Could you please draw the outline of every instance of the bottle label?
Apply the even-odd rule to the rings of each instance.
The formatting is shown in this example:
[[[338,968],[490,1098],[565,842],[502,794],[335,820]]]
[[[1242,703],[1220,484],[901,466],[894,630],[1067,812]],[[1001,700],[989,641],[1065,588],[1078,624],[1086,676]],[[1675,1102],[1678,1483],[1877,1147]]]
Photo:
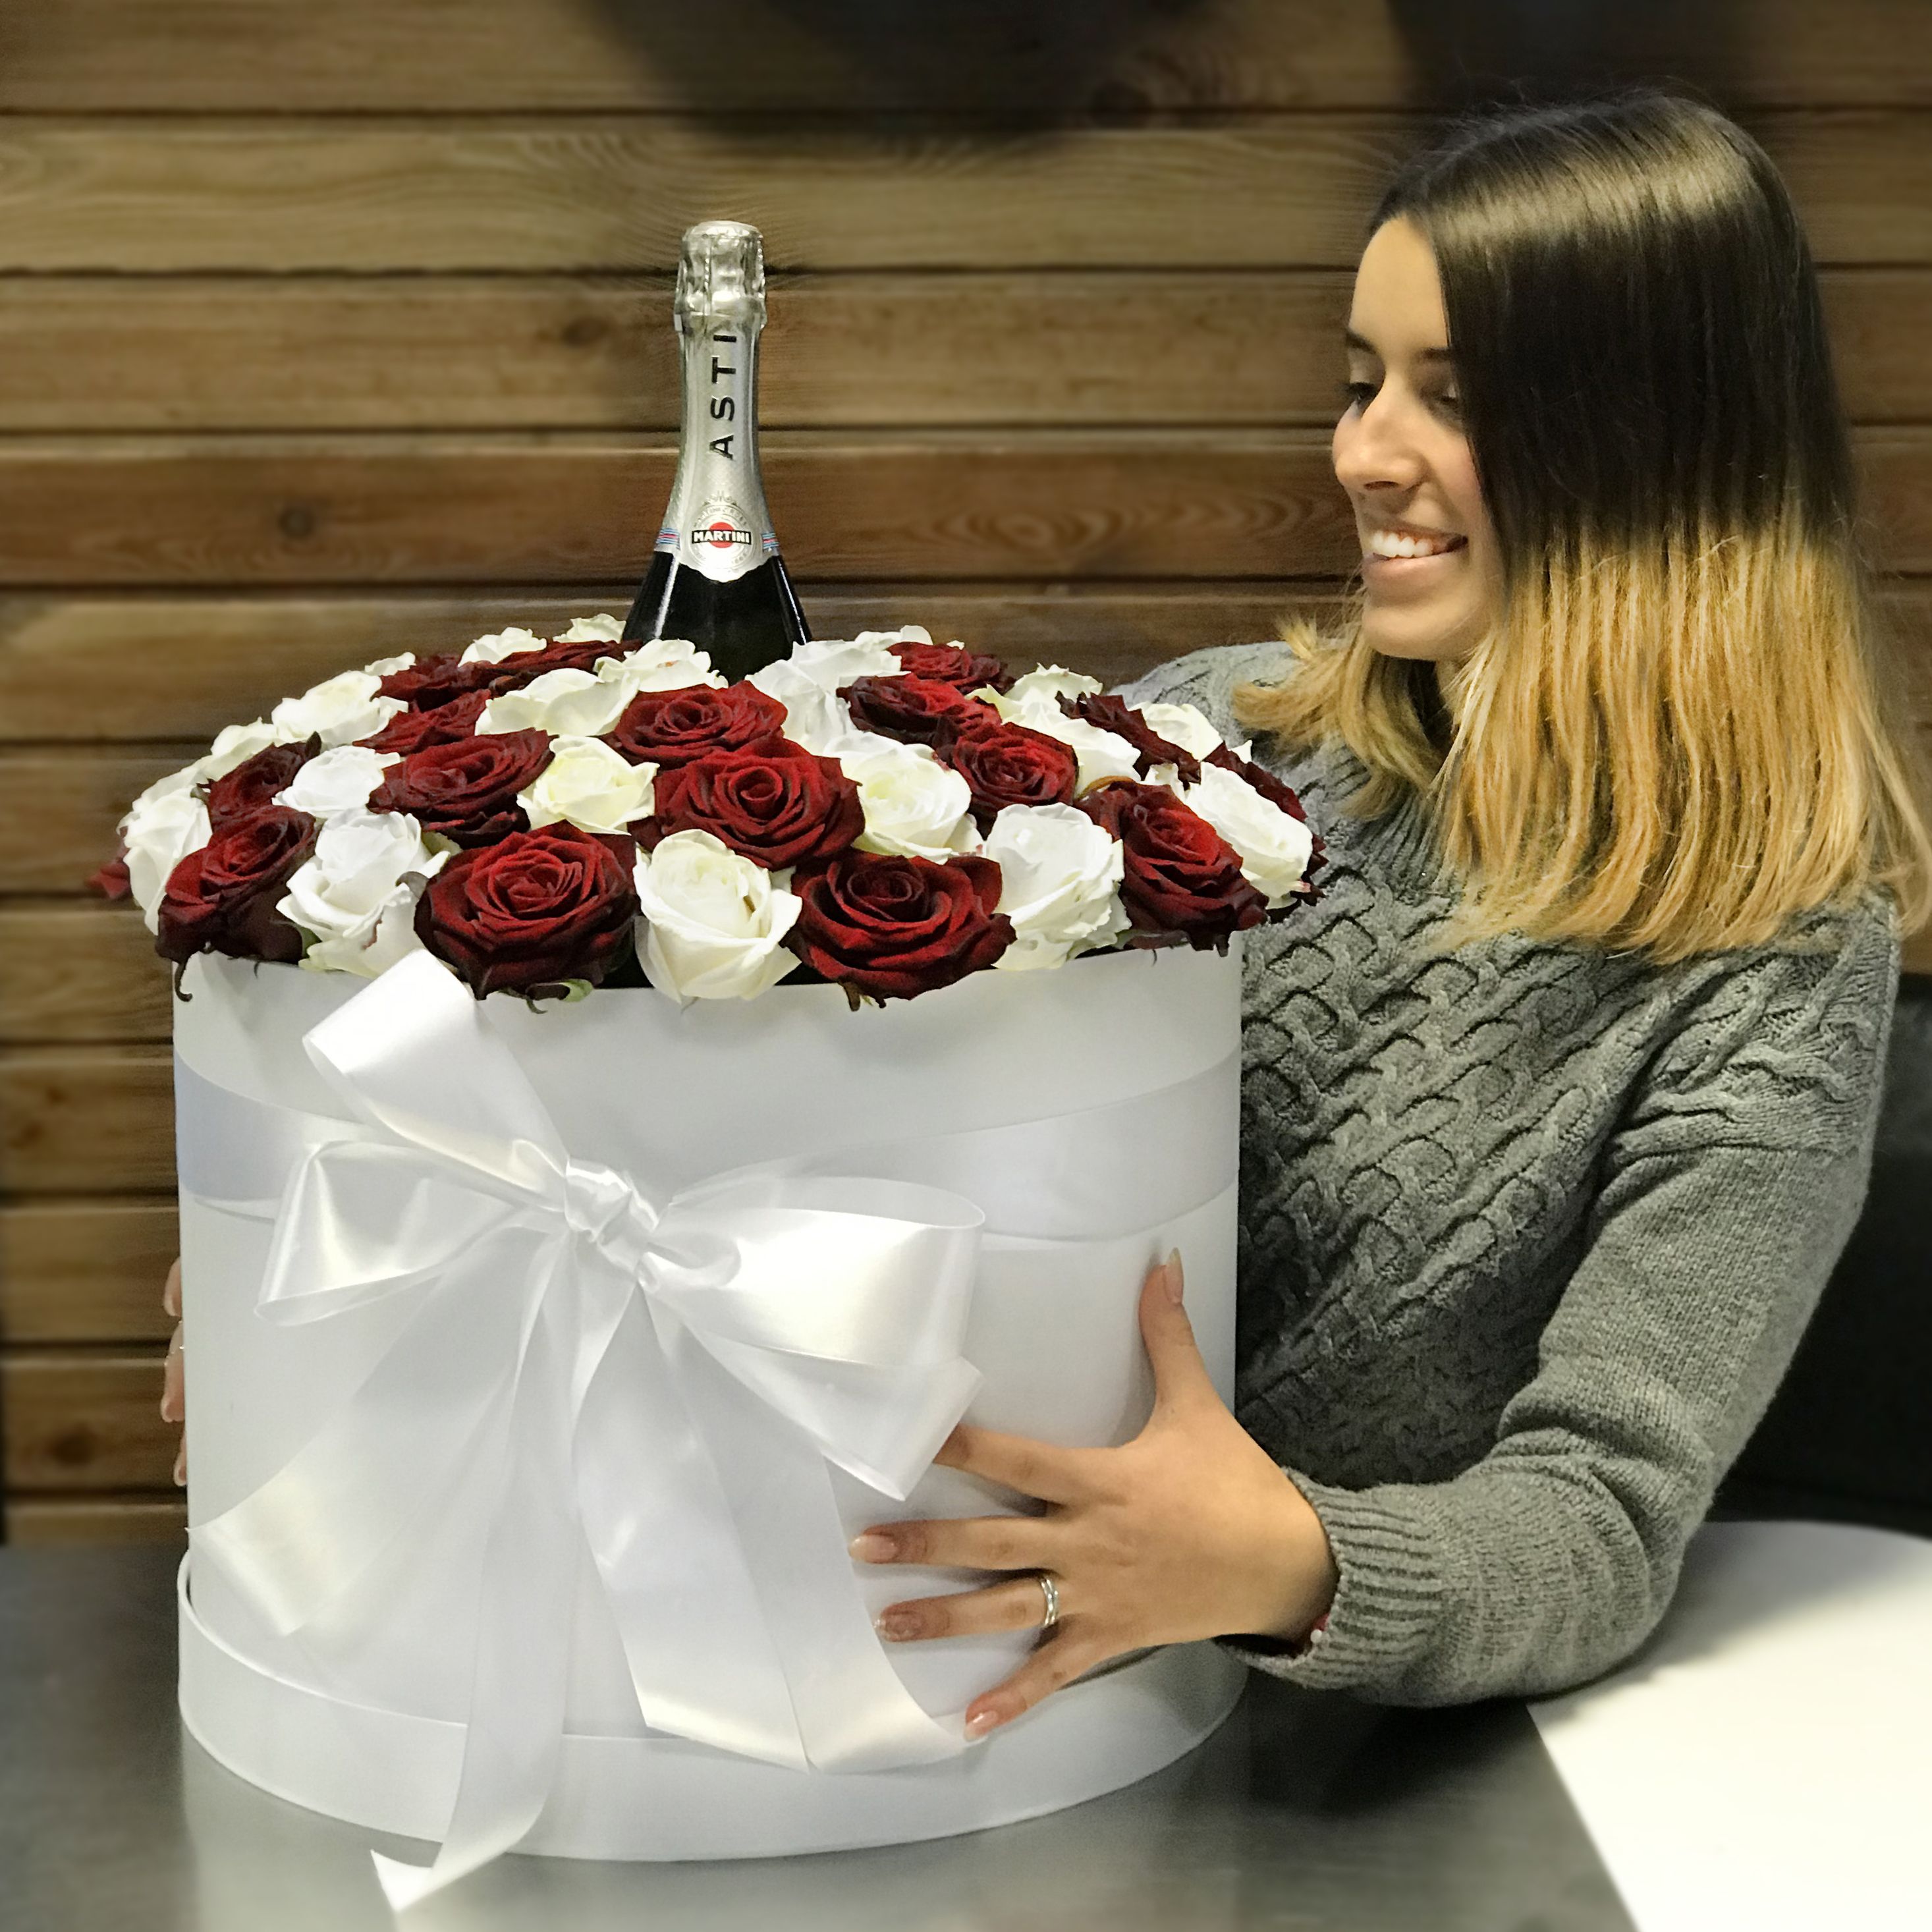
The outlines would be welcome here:
[[[684,322],[684,422],[676,478],[656,548],[714,581],[728,582],[748,574],[778,554],[778,543],[765,506],[760,470],[755,414],[756,334],[737,321],[693,316]]]

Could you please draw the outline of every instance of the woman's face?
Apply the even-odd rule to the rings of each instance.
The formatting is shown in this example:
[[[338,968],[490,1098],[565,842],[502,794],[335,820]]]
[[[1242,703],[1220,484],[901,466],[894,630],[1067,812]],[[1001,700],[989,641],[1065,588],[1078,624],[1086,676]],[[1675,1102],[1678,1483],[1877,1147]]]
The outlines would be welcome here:
[[[1462,419],[1440,284],[1432,251],[1418,230],[1400,218],[1384,224],[1371,238],[1358,270],[1346,337],[1348,403],[1333,434],[1333,466],[1355,510],[1366,596],[1362,633],[1371,647],[1390,656],[1454,663],[1468,656],[1496,614],[1501,572]]]

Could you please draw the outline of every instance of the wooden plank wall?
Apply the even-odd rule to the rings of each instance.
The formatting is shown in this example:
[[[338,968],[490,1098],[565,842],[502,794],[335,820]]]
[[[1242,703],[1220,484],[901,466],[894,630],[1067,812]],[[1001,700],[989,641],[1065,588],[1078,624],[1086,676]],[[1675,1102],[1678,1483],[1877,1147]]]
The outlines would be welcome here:
[[[138,920],[80,896],[129,794],[235,720],[346,663],[618,602],[640,569],[670,474],[676,399],[665,304],[679,232],[695,218],[739,215],[764,228],[774,274],[765,410],[773,509],[821,634],[908,616],[1017,656],[1052,655],[1114,674],[1196,645],[1263,634],[1284,608],[1330,596],[1351,549],[1324,458],[1348,271],[1381,172],[1434,108],[1514,82],[1683,76],[1747,118],[1788,170],[1819,250],[1894,608],[1932,663],[1932,18],[1922,0],[1503,9],[1464,0],[996,0],[952,10],[878,0],[740,0],[728,15],[622,0],[65,0],[0,17],[0,1414],[8,1534],[20,1540],[179,1534],[157,1396],[160,1281],[172,1247],[166,986]]]

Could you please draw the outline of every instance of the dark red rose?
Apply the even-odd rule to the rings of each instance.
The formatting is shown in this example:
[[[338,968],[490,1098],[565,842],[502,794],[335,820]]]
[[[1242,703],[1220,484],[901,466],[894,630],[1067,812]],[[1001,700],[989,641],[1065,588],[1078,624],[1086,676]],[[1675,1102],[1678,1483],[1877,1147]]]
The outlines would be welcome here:
[[[497,844],[457,854],[430,880],[416,909],[415,929],[427,950],[453,967],[478,999],[500,989],[531,995],[574,979],[598,984],[628,952],[638,904],[634,884],[635,845],[629,837],[597,835],[561,823],[506,836]]]
[[[382,677],[378,687],[381,695],[403,700],[412,710],[434,710],[476,690],[486,689],[496,670],[496,666],[482,663],[464,664],[459,653],[440,653],[418,658],[414,664]]]
[[[118,856],[100,867],[85,881],[86,886],[111,901],[118,901],[130,896],[131,886],[124,845]]]
[[[310,815],[289,808],[267,805],[212,832],[205,846],[181,859],[171,873],[158,908],[156,951],[178,964],[205,950],[241,958],[290,963],[301,958],[304,942],[300,931],[275,909],[289,878],[314,850],[317,827]]]
[[[654,763],[662,767],[680,766],[713,752],[739,749],[781,734],[786,719],[785,706],[753,686],[742,683],[721,688],[701,686],[640,694],[631,701],[604,740],[632,763]]]
[[[1076,787],[1078,763],[1072,749],[1062,742],[1027,727],[997,722],[976,724],[962,731],[939,753],[944,760],[966,778],[971,789],[973,814],[982,832],[987,830],[1000,810],[1010,805],[1036,806],[1072,802]]]
[[[1243,877],[1237,856],[1210,825],[1164,787],[1116,782],[1096,787],[1078,801],[1078,807],[1118,838],[1125,852],[1122,903],[1136,930],[1150,934],[1184,936],[1197,950],[1223,944],[1229,934],[1258,925],[1266,916],[1266,899]]]
[[[476,724],[490,694],[481,689],[436,706],[398,713],[376,734],[358,742],[376,752],[408,756],[431,746],[458,742],[474,734]]]
[[[1224,743],[1208,755],[1206,762],[1221,766],[1241,777],[1268,800],[1300,821],[1306,824],[1306,814],[1298,794],[1288,784],[1259,764],[1240,757]],[[1319,836],[1311,832],[1311,855],[1304,868],[1301,894],[1311,900],[1317,896],[1310,880],[1326,863],[1324,842]]]
[[[635,646],[602,639],[548,642],[542,650],[518,652],[494,664],[482,668],[488,672],[488,687],[493,695],[521,688],[537,677],[550,671],[571,668],[592,672],[599,661],[620,656]]]
[[[862,729],[902,742],[922,743],[936,748],[946,742],[960,730],[984,719],[997,719],[998,714],[985,704],[969,698],[952,685],[910,675],[861,677],[837,693],[848,704],[854,722]]]
[[[713,752],[659,774],[654,787],[656,814],[640,827],[646,843],[652,848],[665,835],[686,830],[702,830],[768,870],[816,862],[845,850],[864,828],[859,789],[833,758],[818,756],[790,740],[772,736],[737,749]]]
[[[1062,698],[1062,709],[1098,728],[1111,732],[1124,739],[1138,752],[1137,768],[1142,777],[1148,776],[1156,765],[1174,764],[1181,783],[1191,785],[1199,780],[1199,761],[1195,755],[1156,733],[1138,712],[1116,696],[1104,694],[1082,694],[1076,699]]]
[[[272,803],[276,795],[291,782],[301,768],[319,750],[320,739],[313,736],[304,742],[269,746],[208,785],[206,796],[212,831],[218,832]]]
[[[959,645],[904,642],[887,646],[907,674],[925,680],[948,684],[964,693],[987,686],[1004,693],[1014,682],[1014,675],[997,656],[970,651]]]
[[[516,795],[534,782],[550,762],[550,735],[532,729],[465,739],[427,747],[388,769],[368,802],[370,810],[411,814],[426,832],[437,832],[466,848],[488,844],[529,826]]]
[[[794,880],[802,909],[787,943],[814,970],[854,992],[880,999],[914,998],[993,964],[1013,940],[1012,922],[996,910],[1002,888],[1000,868],[988,860],[964,855],[940,863],[916,857],[869,854],[854,850]]]

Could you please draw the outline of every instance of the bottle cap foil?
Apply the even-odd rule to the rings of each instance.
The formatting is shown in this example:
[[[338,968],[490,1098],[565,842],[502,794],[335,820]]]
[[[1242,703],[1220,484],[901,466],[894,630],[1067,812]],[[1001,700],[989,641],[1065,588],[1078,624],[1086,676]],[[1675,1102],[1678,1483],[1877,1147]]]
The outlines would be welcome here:
[[[683,236],[674,304],[675,313],[681,322],[687,317],[723,318],[747,328],[762,327],[766,317],[762,238],[758,229],[741,223],[714,220],[688,228]]]

